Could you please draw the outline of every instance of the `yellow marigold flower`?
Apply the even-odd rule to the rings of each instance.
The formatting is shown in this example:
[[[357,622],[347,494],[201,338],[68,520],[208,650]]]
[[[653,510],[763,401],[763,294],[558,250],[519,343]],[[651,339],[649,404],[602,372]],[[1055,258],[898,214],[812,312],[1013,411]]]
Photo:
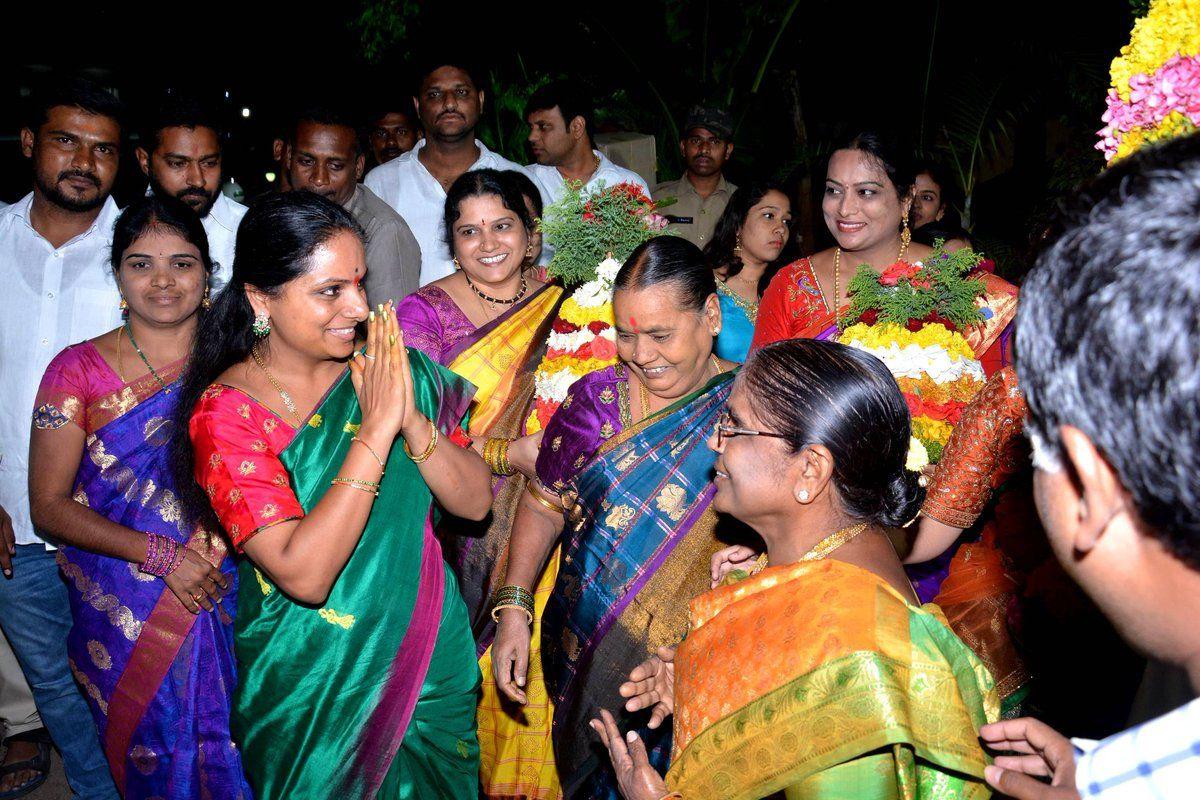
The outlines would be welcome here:
[[[846,329],[838,339],[844,343],[856,341],[869,348],[886,348],[893,345],[902,348],[912,345],[923,347],[939,346],[950,355],[966,359],[975,359],[975,354],[963,336],[939,323],[927,324],[916,332],[892,323],[878,323],[870,326],[859,323]]]
[[[1130,100],[1130,79],[1140,73],[1150,74],[1178,52],[1187,55],[1200,53],[1200,0],[1152,0],[1148,13],[1136,22],[1132,30],[1129,44],[1123,47],[1111,66],[1112,85],[1122,100]]]
[[[952,426],[943,421],[922,416],[918,416],[912,420],[913,435],[923,442],[935,442],[944,446],[948,440],[952,431]]]
[[[568,322],[581,328],[594,321],[602,321],[612,325],[616,323],[611,303],[589,308],[582,307],[572,298],[568,298],[560,307],[559,316]]]

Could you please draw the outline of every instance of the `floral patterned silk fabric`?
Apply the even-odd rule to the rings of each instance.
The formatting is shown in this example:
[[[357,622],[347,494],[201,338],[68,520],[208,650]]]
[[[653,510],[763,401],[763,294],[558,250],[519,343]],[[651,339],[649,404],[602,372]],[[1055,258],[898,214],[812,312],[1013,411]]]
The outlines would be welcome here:
[[[998,717],[998,701],[989,673],[967,647],[952,634],[937,606],[914,607],[880,577],[857,566],[827,559],[769,568],[752,577],[709,592],[691,601],[691,631],[676,655],[674,751],[667,783],[689,800],[750,800],[784,790],[788,798],[984,798],[992,794],[981,779],[988,760],[977,740],[977,727]]]

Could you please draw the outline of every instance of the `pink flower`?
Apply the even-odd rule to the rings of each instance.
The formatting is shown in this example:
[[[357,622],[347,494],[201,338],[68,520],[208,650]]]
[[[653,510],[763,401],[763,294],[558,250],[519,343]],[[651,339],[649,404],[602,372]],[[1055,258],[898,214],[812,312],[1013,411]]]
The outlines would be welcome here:
[[[611,360],[616,358],[617,354],[615,343],[602,336],[598,336],[591,341],[591,348],[593,357],[600,360]]]
[[[919,273],[919,268],[912,264],[902,261],[897,261],[882,272],[879,279],[880,284],[884,286],[894,286],[898,284],[901,279],[911,279]]]

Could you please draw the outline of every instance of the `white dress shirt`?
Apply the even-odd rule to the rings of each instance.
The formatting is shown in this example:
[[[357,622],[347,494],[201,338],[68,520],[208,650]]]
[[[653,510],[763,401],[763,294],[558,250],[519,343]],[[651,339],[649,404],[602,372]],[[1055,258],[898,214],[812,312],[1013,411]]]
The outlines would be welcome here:
[[[412,150],[371,170],[364,180],[365,185],[397,211],[408,225],[418,242],[422,257],[420,284],[425,285],[455,272],[450,248],[444,239],[443,223],[446,192],[440,183],[419,160],[418,155],[427,143],[422,138]],[[479,157],[468,171],[487,168],[522,172],[532,179],[532,175],[523,167],[489,150],[478,140],[474,141],[480,152]]]
[[[1080,739],[1072,739],[1077,749],[1075,778],[1077,791],[1084,800],[1141,800],[1146,797],[1167,800],[1182,800],[1196,797],[1200,786],[1200,699],[1196,699],[1169,713],[1098,742]]]
[[[99,335],[120,325],[119,295],[110,261],[112,231],[119,211],[113,198],[108,198],[90,229],[56,249],[34,229],[29,219],[33,196],[32,192],[19,202],[0,211],[0,274],[5,275],[5,290],[0,295],[0,424],[0,504],[11,517],[17,544],[31,544],[43,541],[33,530],[28,503],[28,457],[32,414],[37,391],[47,365],[64,347]]]
[[[611,187],[621,183],[632,183],[641,188],[648,199],[652,193],[644,180],[638,173],[615,164],[598,150],[592,150],[593,154],[599,161],[597,168],[584,187],[585,192],[594,192],[602,187]],[[531,173],[543,196],[548,204],[558,201],[566,191],[566,180],[555,166],[533,163],[525,167]]]
[[[208,240],[210,257],[214,264],[214,274],[210,284],[213,295],[226,285],[231,278],[234,258],[236,233],[241,220],[247,211],[247,207],[231,199],[222,192],[218,192],[218,198],[202,221]]]

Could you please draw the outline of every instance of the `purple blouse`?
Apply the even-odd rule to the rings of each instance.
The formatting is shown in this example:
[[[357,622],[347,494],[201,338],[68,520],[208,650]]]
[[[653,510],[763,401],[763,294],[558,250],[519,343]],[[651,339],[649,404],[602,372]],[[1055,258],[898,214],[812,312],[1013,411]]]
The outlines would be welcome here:
[[[631,423],[627,375],[624,367],[618,364],[584,375],[572,384],[566,396],[546,427],[536,463],[536,473],[543,486],[561,493],[589,462],[604,442],[619,433]]]
[[[449,356],[463,339],[475,332],[476,327],[446,292],[438,286],[426,285],[403,298],[396,307],[396,312],[406,345],[416,348],[433,360],[444,366],[448,364]]]

